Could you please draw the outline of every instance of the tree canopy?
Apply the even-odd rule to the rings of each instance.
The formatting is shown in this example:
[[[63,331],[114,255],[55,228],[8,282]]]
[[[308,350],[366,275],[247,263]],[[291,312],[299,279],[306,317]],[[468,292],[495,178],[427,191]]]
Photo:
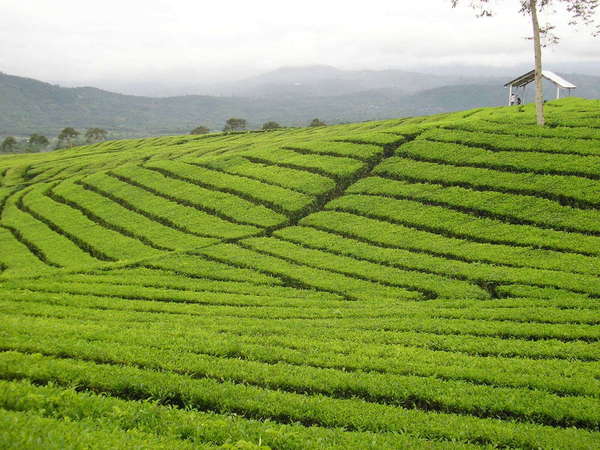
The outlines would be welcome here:
[[[85,136],[87,142],[95,142],[100,141],[106,139],[106,138],[108,134],[106,130],[99,128],[91,128],[86,131]]]
[[[208,128],[204,126],[197,126],[197,127],[193,129],[190,133],[192,135],[199,135],[206,134],[210,132],[209,128]]]
[[[41,148],[46,147],[49,143],[49,141],[45,136],[35,133],[29,137],[28,141],[28,145],[32,148]]]
[[[73,128],[71,127],[67,127],[62,130],[58,137],[59,145],[66,145],[69,147],[73,145],[73,139],[75,139],[80,133]]]
[[[317,127],[326,126],[326,123],[317,118],[316,118],[311,121],[309,126],[312,127]]]
[[[223,131],[227,132],[234,131],[240,131],[246,129],[247,123],[248,122],[244,119],[238,118],[229,118],[226,122],[225,127],[224,125]]]
[[[262,130],[266,131],[271,130],[273,130],[281,128],[280,124],[274,121],[269,121],[265,123],[264,123],[262,127]]]
[[[5,152],[14,152],[17,146],[17,141],[14,137],[10,136],[7,136],[0,145],[0,151]]]

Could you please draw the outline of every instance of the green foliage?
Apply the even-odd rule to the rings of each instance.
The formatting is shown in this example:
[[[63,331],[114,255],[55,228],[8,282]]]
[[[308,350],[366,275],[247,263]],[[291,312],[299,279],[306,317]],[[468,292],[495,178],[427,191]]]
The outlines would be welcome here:
[[[513,224],[493,217],[489,218],[482,215],[474,221],[473,214],[420,201],[369,195],[354,195],[350,194],[335,200],[327,205],[328,209],[348,212],[407,225],[411,227],[446,235],[450,237],[471,239],[477,241],[526,247],[533,247],[592,255],[596,256],[600,255],[600,243],[596,236],[557,231],[526,224]]]
[[[335,187],[335,182],[328,177],[300,169],[271,165],[268,161],[260,162],[252,162],[244,158],[239,157],[229,159],[210,161],[206,163],[208,167],[243,176],[274,185],[297,191],[314,196],[315,195],[323,194],[331,190]]]
[[[244,176],[239,176],[220,171],[212,170],[207,167],[170,161],[158,161],[160,162],[146,164],[148,168],[158,170],[161,174],[211,189],[217,190],[244,198],[251,202],[261,204],[270,209],[286,215],[302,210],[311,204],[313,200],[311,196]],[[245,218],[251,206],[247,205],[243,208]]]
[[[267,121],[269,122],[265,122],[262,127],[262,130],[266,131],[275,130],[281,128],[280,124],[274,121]]]
[[[317,118],[316,118],[312,120],[309,125],[311,127],[321,127],[326,126],[326,123]]]
[[[62,130],[58,136],[58,145],[63,146],[70,147],[74,145],[73,140],[81,134],[72,127],[67,127]]]
[[[95,392],[108,392],[131,399],[140,396],[168,404],[177,403],[192,409],[201,406],[224,413],[243,407],[253,412],[248,415],[258,418],[267,412],[277,417],[286,416],[297,422],[307,421],[330,428],[345,426],[349,430],[379,432],[408,432],[416,438],[432,437],[459,440],[493,440],[498,443],[524,446],[556,444],[567,445],[572,448],[583,448],[595,442],[596,433],[569,429],[557,429],[537,424],[518,424],[510,425],[494,419],[480,419],[445,413],[429,416],[426,412],[370,403],[360,399],[340,399],[317,395],[304,395],[277,390],[269,390],[260,387],[204,378],[194,379],[188,376],[115,365],[103,365],[83,360],[57,359],[39,355],[30,356],[16,352],[6,352],[0,356],[1,371],[14,378],[27,377],[40,384],[52,379],[61,385],[68,385],[75,382],[93,387]],[[593,417],[594,412],[589,410],[582,413]],[[454,393],[447,392],[448,397]]]
[[[348,192],[420,201],[432,205],[438,205],[472,214],[502,219],[517,225],[536,225],[560,231],[567,231],[572,233],[593,234],[600,233],[600,212],[592,209],[577,209],[567,206],[563,206],[551,200],[516,194],[485,191],[477,191],[457,186],[440,186],[439,184],[422,182],[418,183],[398,180],[392,180],[372,177],[363,179],[351,187]]]
[[[600,170],[600,156],[584,156],[555,153],[549,154],[545,152],[511,151],[468,146],[452,143],[435,142],[424,139],[419,139],[402,147],[398,154],[400,156],[428,162],[440,162],[468,167],[486,168],[517,173],[530,172],[534,174],[545,174],[562,175],[596,179]]]
[[[0,145],[0,151],[4,153],[14,152],[16,149],[17,145],[17,141],[14,137],[10,136],[9,136],[4,139]]]
[[[49,141],[45,136],[38,134],[33,133],[28,140],[28,144],[30,148],[34,151],[38,151],[42,149],[43,149],[49,145]]]
[[[361,160],[371,160],[375,159],[383,154],[384,150],[381,145],[357,142],[339,142],[323,141],[325,142],[314,141],[307,143],[301,141],[297,143],[293,142],[284,148],[300,152],[315,153],[334,156],[342,156],[349,157]]]
[[[3,155],[0,167],[0,440],[15,448],[508,448],[597,448],[600,441],[600,282],[600,178],[596,103],[569,99],[548,104],[548,121],[558,126],[541,130],[531,125],[532,116],[512,108],[482,109],[427,117],[314,128],[276,129],[266,133],[216,133],[201,137],[189,135],[101,142],[50,153]]]
[[[254,150],[246,156],[250,161],[265,164],[270,164],[282,167],[309,171],[327,177],[331,177],[338,179],[350,177],[358,171],[366,166],[364,163],[354,158],[349,158],[326,155],[318,157],[301,151],[299,152],[289,148],[283,149],[274,149]]]
[[[144,433],[133,430],[116,430],[114,426],[98,424],[91,420],[74,421],[67,417],[44,417],[35,413],[15,411],[0,410],[0,439],[3,443],[3,447],[9,449],[36,449],[40,448],[58,450],[69,448],[121,449],[140,448],[170,449],[175,447],[185,449],[199,448],[174,438],[158,438],[151,433]]]
[[[229,118],[226,122],[223,131],[226,132],[241,131],[247,128],[247,123],[245,119],[237,118]]]
[[[208,134],[210,131],[210,129],[204,126],[197,126],[189,133],[192,135],[197,135]]]
[[[87,143],[91,143],[101,141],[106,139],[108,134],[109,133],[105,130],[100,128],[89,128],[85,133],[85,138]]]
[[[581,155],[600,156],[600,148],[590,143],[588,139],[561,138],[557,134],[551,137],[517,136],[506,135],[499,139],[496,134],[483,132],[444,128],[436,128],[427,131],[420,135],[420,138],[436,141],[455,143],[460,144],[493,150],[503,150],[519,152],[556,153],[574,155]]]

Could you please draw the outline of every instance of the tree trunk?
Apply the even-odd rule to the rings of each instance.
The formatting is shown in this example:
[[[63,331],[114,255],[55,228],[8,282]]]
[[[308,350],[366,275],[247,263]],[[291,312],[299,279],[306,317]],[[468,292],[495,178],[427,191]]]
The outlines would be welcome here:
[[[542,55],[539,22],[537,12],[537,0],[529,0],[530,6],[530,11],[533,29],[533,37],[535,60],[535,81],[536,91],[535,95],[536,113],[537,124],[540,126],[544,126],[545,122],[544,115],[544,99],[542,79]]]

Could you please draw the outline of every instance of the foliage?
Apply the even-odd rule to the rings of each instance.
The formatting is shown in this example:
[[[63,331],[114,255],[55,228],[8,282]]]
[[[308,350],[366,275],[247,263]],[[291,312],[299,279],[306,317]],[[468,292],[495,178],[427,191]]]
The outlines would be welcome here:
[[[483,109],[425,117],[327,127],[287,129],[272,133],[216,133],[200,138],[188,135],[98,142],[73,151],[4,155],[0,159],[0,440],[19,448],[375,448],[597,448],[600,441],[600,282],[600,132],[597,102],[567,99],[547,104],[549,128],[535,127],[531,107]]]
[[[263,124],[262,129],[263,130],[265,131],[278,129],[282,126],[278,123],[274,121],[268,121]]]
[[[0,145],[0,151],[6,153],[12,152],[16,149],[17,145],[17,141],[14,137],[10,136],[9,136],[4,139]]]
[[[190,134],[195,135],[199,135],[206,134],[210,132],[209,128],[208,128],[204,126],[196,126],[190,133]]]
[[[48,146],[49,145],[49,141],[45,136],[38,134],[33,133],[28,140],[28,142],[29,146],[33,149],[42,149]]]
[[[224,127],[223,130],[225,132],[237,131],[241,131],[245,129],[247,125],[247,123],[245,119],[237,118],[229,118],[226,122]]]
[[[58,146],[65,146],[69,147],[73,146],[73,140],[81,134],[72,127],[67,127],[62,130],[58,136]]]
[[[109,133],[105,130],[100,128],[90,128],[85,132],[85,136],[86,142],[91,143],[99,141],[105,140],[108,134]]]
[[[319,127],[326,126],[326,124],[324,122],[317,118],[316,118],[312,120],[309,125],[311,127]]]

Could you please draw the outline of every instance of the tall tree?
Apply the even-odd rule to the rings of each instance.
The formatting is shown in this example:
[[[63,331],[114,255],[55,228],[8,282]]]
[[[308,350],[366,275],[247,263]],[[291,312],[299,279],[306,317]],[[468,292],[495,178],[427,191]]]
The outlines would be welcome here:
[[[85,136],[87,142],[90,143],[100,141],[106,139],[107,135],[108,134],[106,130],[99,128],[91,128],[86,131]]]
[[[530,16],[533,34],[531,38],[533,42],[534,51],[536,92],[535,99],[537,124],[541,126],[545,125],[544,110],[544,100],[542,78],[542,47],[559,42],[559,37],[552,32],[556,28],[550,24],[540,25],[539,14],[546,11],[557,13],[555,7],[561,7],[570,17],[569,25],[573,26],[580,25],[594,26],[596,18],[595,14],[600,4],[600,0],[518,0],[520,7],[519,13]],[[477,17],[489,17],[493,15],[493,9],[492,0],[470,0],[470,6],[477,11]],[[593,27],[592,36],[600,36],[600,25]],[[461,0],[450,0],[453,8],[459,4]]]
[[[73,139],[75,139],[80,133],[75,130],[75,129],[71,127],[67,127],[62,130],[58,137],[59,145],[65,145],[65,143],[67,147],[71,147],[73,144]]]

